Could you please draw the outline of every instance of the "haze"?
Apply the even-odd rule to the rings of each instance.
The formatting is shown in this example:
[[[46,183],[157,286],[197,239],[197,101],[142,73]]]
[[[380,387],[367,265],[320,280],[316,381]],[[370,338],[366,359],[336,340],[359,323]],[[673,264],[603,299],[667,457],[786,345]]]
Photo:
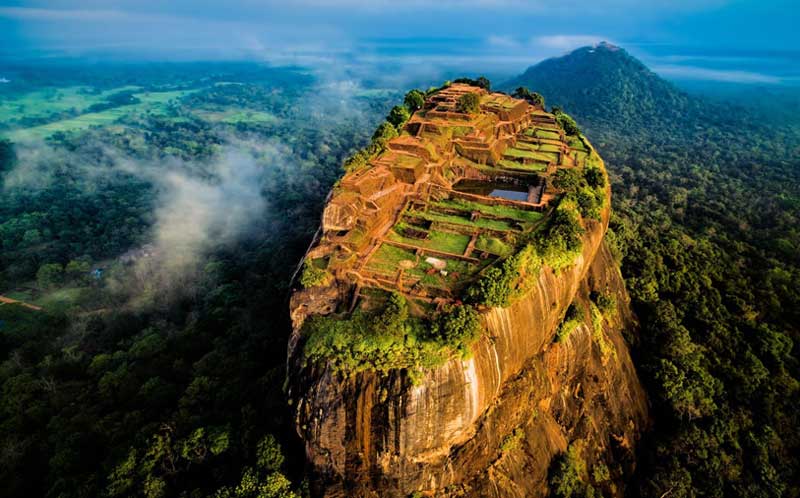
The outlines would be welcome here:
[[[174,2],[140,1],[10,1],[0,8],[0,32],[5,33],[0,55],[5,62],[45,58],[89,58],[97,60],[260,60],[272,63],[355,70],[370,67],[370,77],[393,75],[398,64],[407,69],[403,74],[428,78],[473,71],[496,77],[508,76],[541,59],[602,40],[622,45],[662,75],[673,80],[698,80],[781,85],[798,83],[799,55],[793,33],[799,19],[792,1],[782,0],[775,2],[707,0],[644,3],[631,0],[604,0],[590,3],[510,0],[423,1],[301,0],[290,2],[240,0],[222,3],[179,0]]]

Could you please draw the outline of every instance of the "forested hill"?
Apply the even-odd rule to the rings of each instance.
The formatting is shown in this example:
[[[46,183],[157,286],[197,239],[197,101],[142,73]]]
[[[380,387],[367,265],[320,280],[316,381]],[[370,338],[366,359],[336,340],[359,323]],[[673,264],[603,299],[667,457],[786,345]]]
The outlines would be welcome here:
[[[567,109],[590,130],[601,129],[610,129],[631,134],[638,134],[656,131],[683,135],[697,131],[698,126],[702,127],[701,116],[716,116],[721,110],[699,99],[688,95],[657,75],[622,48],[604,42],[597,45],[580,48],[564,56],[545,60],[527,69],[524,73],[501,85],[504,90],[511,91],[519,87],[526,87],[542,94],[548,99],[548,103]],[[732,125],[732,120],[721,121],[715,118],[718,124]]]
[[[510,91],[522,86],[543,95],[548,105],[563,106],[586,129],[606,161],[615,191],[611,239],[616,239],[623,273],[643,328],[635,350],[637,365],[654,407],[655,425],[648,443],[639,458],[638,483],[630,487],[643,496],[799,496],[800,417],[793,404],[799,395],[800,293],[800,161],[797,154],[800,138],[790,129],[753,115],[735,105],[713,104],[683,93],[621,49],[604,43],[537,64],[502,87]]]

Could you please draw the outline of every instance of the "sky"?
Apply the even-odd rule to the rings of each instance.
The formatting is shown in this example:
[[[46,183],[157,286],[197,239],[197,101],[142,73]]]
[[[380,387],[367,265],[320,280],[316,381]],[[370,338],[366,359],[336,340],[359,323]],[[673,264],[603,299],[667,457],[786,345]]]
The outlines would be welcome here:
[[[590,2],[571,0],[290,0],[281,1],[267,0],[72,0],[26,1],[0,0],[0,59],[85,58],[104,60],[255,60],[273,63],[323,67],[384,68],[387,75],[401,71],[471,71],[495,75],[512,75],[540,60],[604,40],[620,45],[667,78],[763,84],[800,84],[800,43],[795,33],[800,20],[798,0],[597,0]]]

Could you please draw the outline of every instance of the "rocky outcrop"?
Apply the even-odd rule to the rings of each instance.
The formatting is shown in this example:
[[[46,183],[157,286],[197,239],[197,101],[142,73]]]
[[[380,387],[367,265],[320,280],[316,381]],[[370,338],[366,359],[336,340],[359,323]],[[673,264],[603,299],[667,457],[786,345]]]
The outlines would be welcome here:
[[[647,420],[647,402],[631,360],[622,331],[635,332],[636,324],[618,267],[603,239],[610,214],[605,210],[601,221],[588,221],[582,252],[573,265],[557,274],[545,266],[532,290],[506,308],[492,308],[481,315],[486,333],[473,347],[470,359],[453,358],[443,366],[427,371],[415,386],[403,371],[382,376],[368,371],[345,380],[323,367],[306,367],[301,362],[299,330],[308,310],[333,309],[341,297],[335,288],[299,292],[292,297],[293,336],[290,342],[289,393],[296,410],[298,431],[304,440],[316,495],[331,497],[406,497],[416,492],[424,496],[530,497],[547,495],[547,474],[552,460],[574,442],[580,442],[587,465],[602,461],[612,471],[607,490],[621,495],[625,478],[633,470],[635,445]],[[556,343],[555,335],[569,305],[575,301],[584,316],[579,326],[566,338]],[[590,298],[593,291],[612,296],[616,306],[600,315]]]

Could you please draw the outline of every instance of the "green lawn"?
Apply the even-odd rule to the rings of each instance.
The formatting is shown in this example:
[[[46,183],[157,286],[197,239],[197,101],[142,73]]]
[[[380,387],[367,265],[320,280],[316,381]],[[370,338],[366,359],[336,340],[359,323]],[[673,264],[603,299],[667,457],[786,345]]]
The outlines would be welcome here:
[[[426,247],[436,250],[454,254],[463,254],[469,242],[471,237],[467,235],[447,232],[432,231],[430,237],[427,241]]]
[[[540,152],[538,153],[542,155],[544,161],[551,162],[556,162],[559,158],[559,154],[555,152]]]
[[[376,271],[392,274],[398,270],[400,261],[405,260],[416,261],[416,256],[413,251],[388,244],[382,244],[371,257],[366,266],[369,269]]]
[[[540,144],[538,150],[542,152],[559,153],[562,149],[558,146],[553,144]]]
[[[521,158],[532,159],[539,161],[549,162],[555,159],[554,158],[551,152],[540,152],[536,145],[519,142],[516,147],[506,149],[503,153],[505,155]]]
[[[448,253],[461,255],[465,250],[470,240],[470,236],[462,234],[436,231],[430,231],[428,239],[417,239],[405,237],[400,233],[404,227],[410,226],[401,221],[394,226],[392,230],[387,234],[387,238],[394,241],[429,249]]]
[[[560,140],[560,136],[557,132],[540,129],[536,129],[535,134],[536,137],[540,138],[556,140]]]
[[[547,163],[537,162],[525,164],[510,160],[504,160],[499,161],[500,166],[506,169],[511,169],[515,170],[524,171],[541,172],[547,170]]]
[[[524,158],[537,159],[537,154],[532,151],[514,147],[510,147],[503,151],[503,155],[508,156],[520,158]]]
[[[568,140],[568,144],[572,149],[582,151],[587,151],[585,145],[581,139],[577,137],[569,137]]]
[[[461,225],[466,227],[481,228],[485,228],[503,231],[507,231],[512,229],[511,225],[504,221],[491,219],[479,218],[472,222],[469,218],[469,212],[465,212],[465,216],[460,216],[432,211],[409,211],[409,214],[422,219],[437,222],[450,223],[456,225]]]
[[[475,245],[475,249],[491,253],[503,257],[511,255],[514,251],[514,247],[498,238],[489,236],[485,234],[481,234],[478,238]]]
[[[499,217],[507,218],[525,222],[533,222],[537,221],[543,217],[542,213],[535,211],[528,211],[504,205],[498,205],[492,206],[462,199],[447,199],[434,204],[444,207],[473,211],[473,210]]]
[[[450,290],[459,287],[472,280],[474,275],[484,267],[490,263],[490,259],[477,264],[470,263],[462,260],[445,258],[447,276],[443,275],[438,271],[429,275],[427,272],[432,266],[423,260],[417,267],[407,271],[407,274],[420,279],[422,284],[426,286]]]

